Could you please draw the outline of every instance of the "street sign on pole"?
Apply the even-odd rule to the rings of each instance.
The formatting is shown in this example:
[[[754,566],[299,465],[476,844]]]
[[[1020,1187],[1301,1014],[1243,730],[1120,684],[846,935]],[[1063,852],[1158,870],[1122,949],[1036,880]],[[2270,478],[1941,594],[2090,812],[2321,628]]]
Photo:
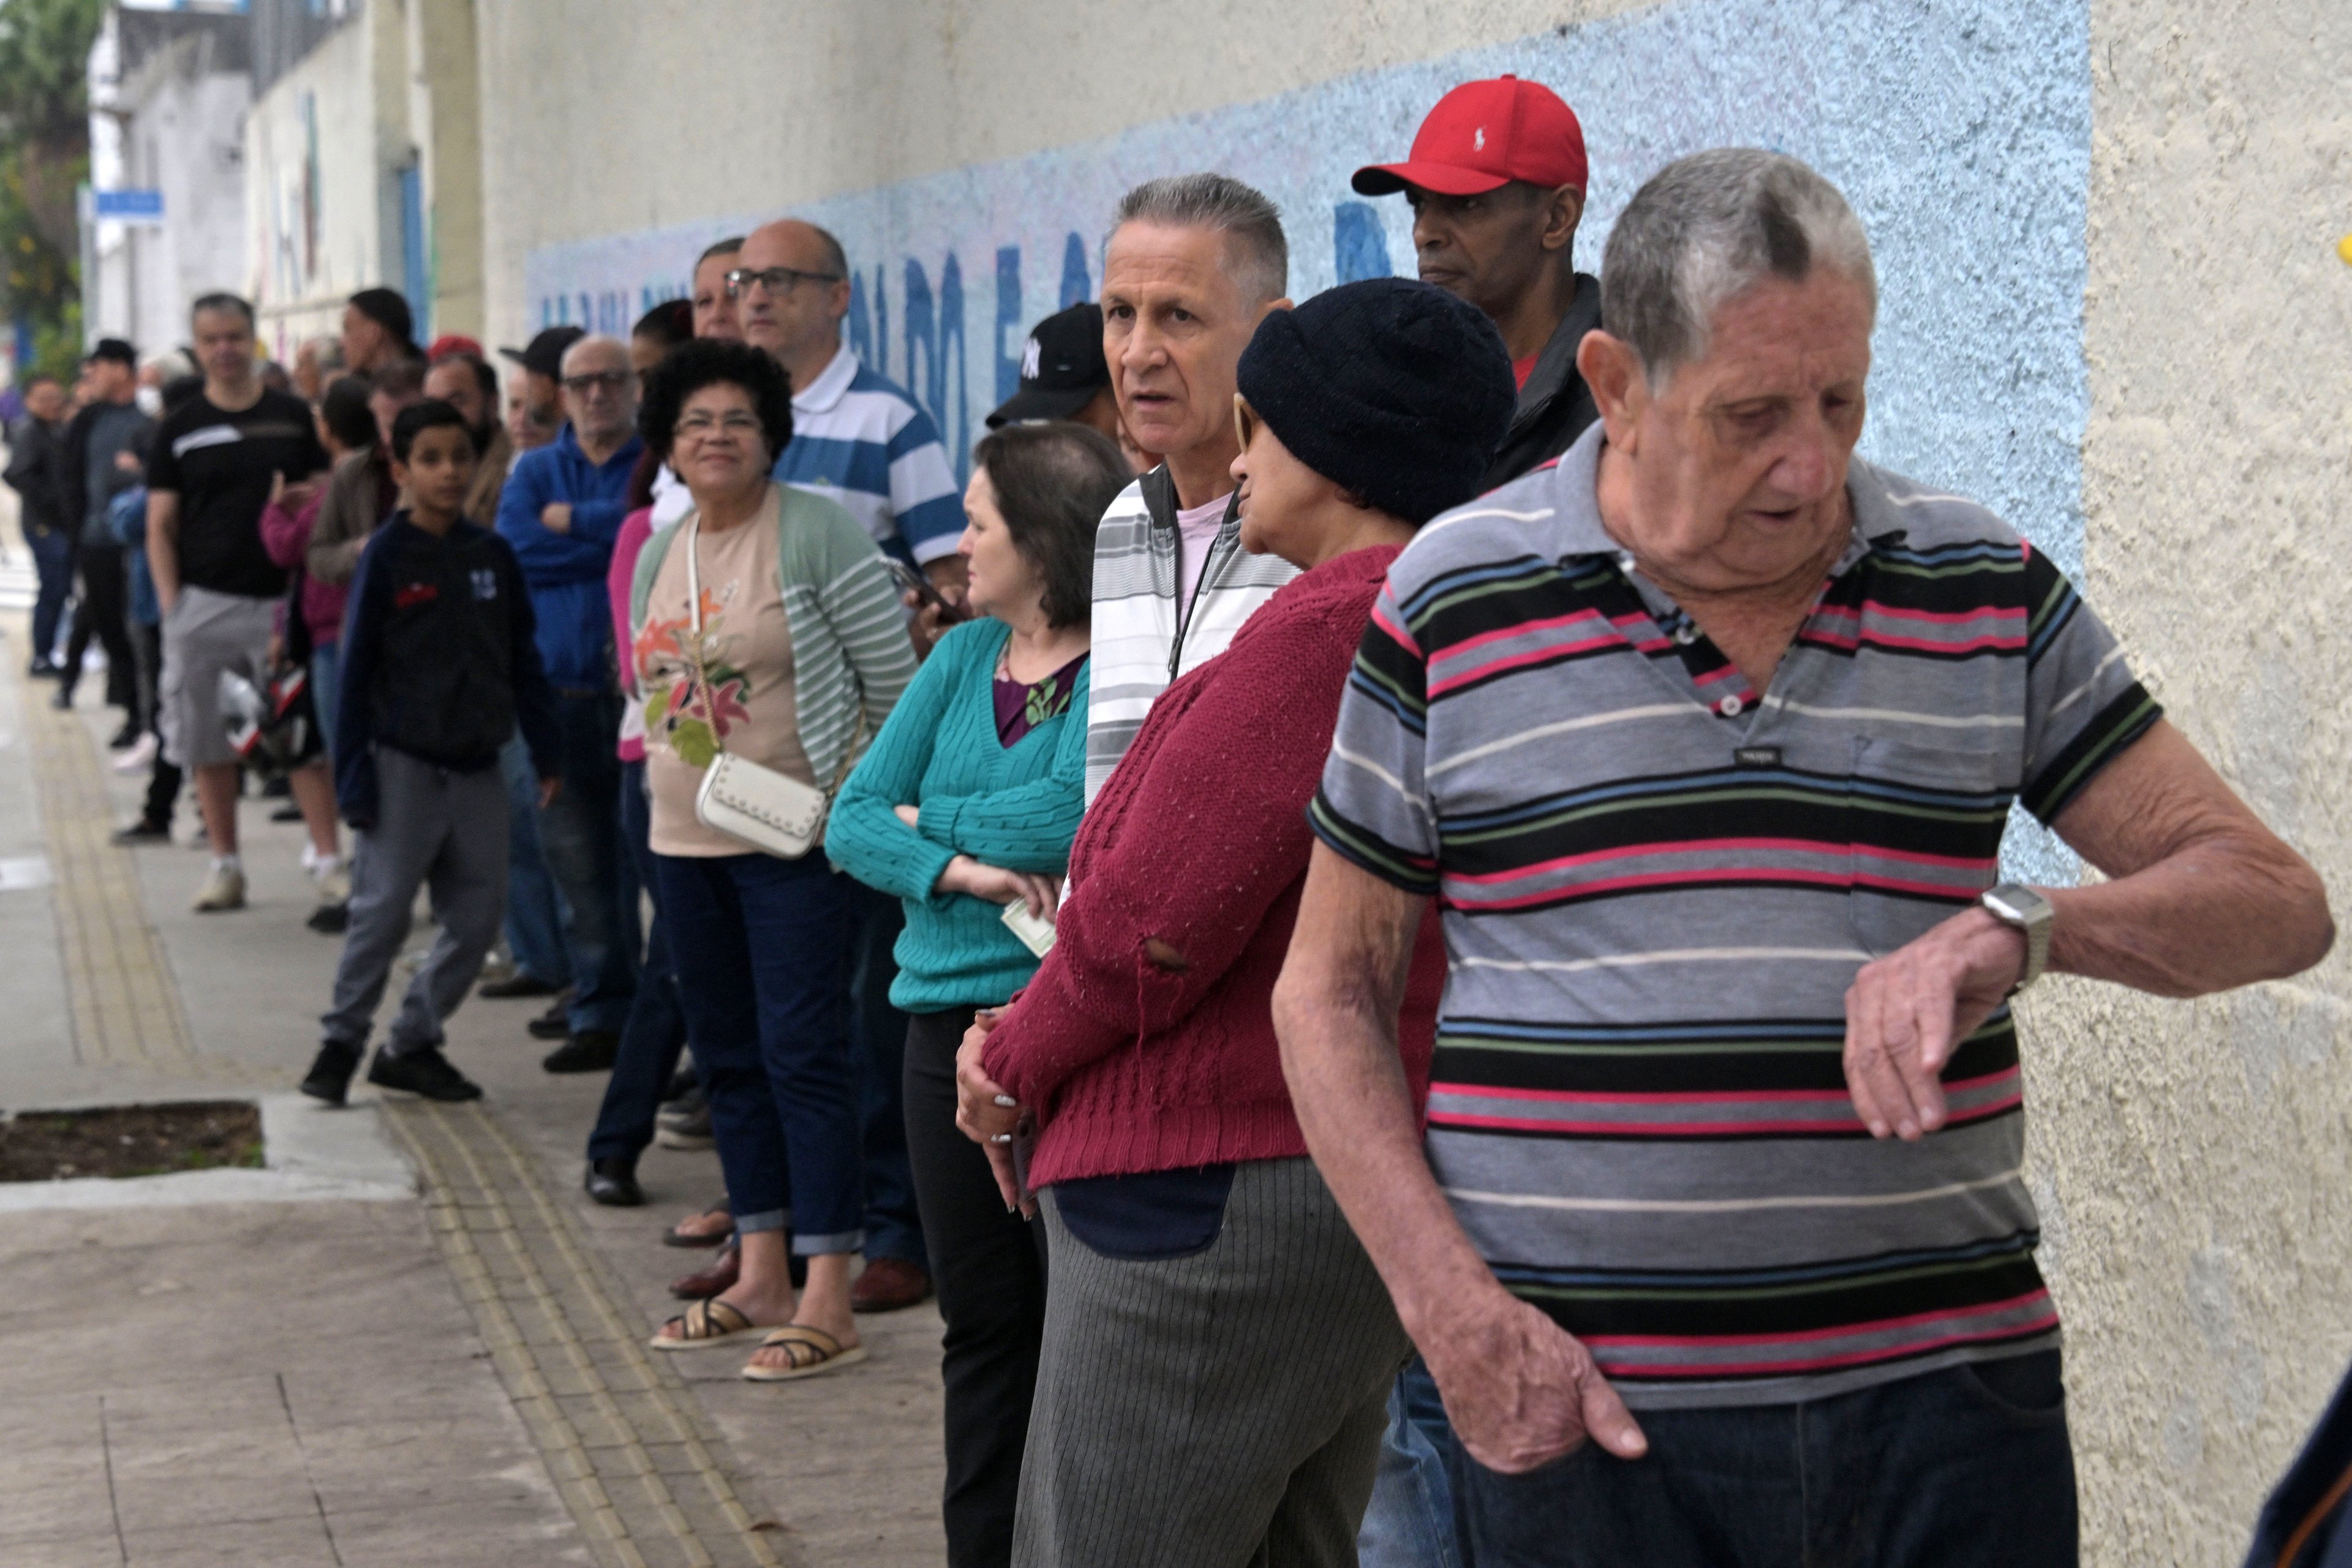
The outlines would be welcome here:
[[[163,196],[160,189],[145,188],[93,191],[95,218],[146,224],[161,224],[163,220]]]

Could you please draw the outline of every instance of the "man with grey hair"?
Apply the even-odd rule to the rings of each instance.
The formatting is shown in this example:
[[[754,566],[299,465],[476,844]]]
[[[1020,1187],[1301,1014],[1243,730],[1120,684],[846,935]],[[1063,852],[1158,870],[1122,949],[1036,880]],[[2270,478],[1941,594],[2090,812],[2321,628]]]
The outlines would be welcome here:
[[[1278,557],[1244,552],[1230,466],[1238,455],[1235,368],[1261,318],[1286,307],[1287,248],[1278,213],[1264,195],[1225,174],[1205,173],[1156,179],[1132,189],[1122,200],[1107,246],[1102,290],[1105,343],[1121,419],[1136,444],[1160,462],[1112,502],[1097,533],[1086,795],[1091,803],[1115,769],[1160,693],[1177,678],[1223,651],[1244,620],[1297,573]]]
[[[540,655],[554,689],[562,744],[561,787],[553,802],[541,808],[538,826],[548,869],[564,896],[565,931],[575,986],[563,1026],[567,1039],[542,1062],[553,1073],[610,1068],[637,983],[639,933],[636,879],[620,853],[618,733],[621,713],[606,573],[625,511],[627,486],[644,446],[634,429],[639,393],[625,346],[613,337],[591,334],[572,342],[561,357],[559,384],[567,421],[553,442],[519,458],[499,500],[497,531],[515,548],[530,594]]]
[[[1983,508],[1857,460],[1876,293],[1865,237],[1837,190],[1785,155],[1725,150],[1673,163],[1635,195],[1606,247],[1602,331],[1579,354],[1602,418],[1560,461],[1432,522],[1395,563],[1363,642],[1311,821],[1320,837],[1274,1013],[1307,1141],[1436,1378],[1467,1457],[1458,1502],[1480,1568],[1642,1562],[2072,1564],[2077,1521],[2054,1310],[2033,1260],[2038,1222],[2024,1184],[2019,1039],[2008,1000],[2049,968],[2185,997],[2303,970],[2333,942],[2324,888],[2164,720],[2105,626],[2049,560]],[[1423,1137],[1395,1056],[1396,1011],[1416,928],[1434,895],[1451,963]],[[2112,879],[2080,889],[1994,885],[2011,803],[2021,803]]]

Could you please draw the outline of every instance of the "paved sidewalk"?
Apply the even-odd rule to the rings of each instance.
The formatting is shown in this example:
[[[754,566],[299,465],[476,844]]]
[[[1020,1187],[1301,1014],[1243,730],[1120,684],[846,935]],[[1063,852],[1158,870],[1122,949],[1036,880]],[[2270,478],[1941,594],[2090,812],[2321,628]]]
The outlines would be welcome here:
[[[148,1182],[53,1195],[136,1205],[26,1210],[21,1193],[0,1205],[0,1408],[10,1415],[11,1463],[0,1467],[0,1564],[236,1564],[242,1568],[452,1564],[932,1564],[940,1561],[938,1317],[930,1307],[861,1321],[874,1359],[836,1377],[761,1387],[737,1379],[742,1346],[677,1356],[643,1352],[642,1340],[671,1308],[665,1282],[709,1257],[657,1246],[660,1226],[719,1190],[711,1156],[649,1151],[642,1173],[654,1205],[633,1212],[595,1208],[580,1194],[581,1145],[604,1078],[551,1079],[522,1028],[533,1005],[471,1002],[451,1025],[450,1057],[490,1091],[479,1107],[270,1108],[310,1157],[381,1161],[387,1137],[414,1171],[414,1194],[354,1202],[318,1192],[397,1192],[402,1184],[241,1172],[278,1201],[214,1201]],[[103,830],[134,813],[136,788],[103,767],[101,713],[56,714],[24,679],[24,616],[0,612],[0,941],[17,961],[0,971],[0,1106],[18,1108],[284,1092],[308,1063],[339,943],[303,929],[311,902],[296,827],[270,825],[259,801],[242,811],[252,908],[215,917],[188,911],[205,862],[185,846],[113,849]]]

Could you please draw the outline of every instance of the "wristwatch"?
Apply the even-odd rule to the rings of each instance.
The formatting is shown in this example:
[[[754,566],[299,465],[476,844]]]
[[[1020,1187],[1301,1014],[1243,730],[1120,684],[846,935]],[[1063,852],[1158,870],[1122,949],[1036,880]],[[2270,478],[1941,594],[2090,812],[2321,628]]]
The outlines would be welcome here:
[[[2040,978],[2046,969],[2055,909],[2042,894],[2023,885],[2003,883],[1981,893],[1979,902],[1995,919],[2024,934],[2027,947],[2026,961],[2022,975],[2008,994],[2014,997]]]

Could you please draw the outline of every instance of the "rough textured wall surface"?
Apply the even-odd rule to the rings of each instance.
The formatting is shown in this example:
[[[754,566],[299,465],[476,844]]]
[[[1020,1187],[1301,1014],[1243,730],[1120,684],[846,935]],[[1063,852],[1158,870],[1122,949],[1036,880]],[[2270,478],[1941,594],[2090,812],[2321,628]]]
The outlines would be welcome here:
[[[2333,251],[2352,223],[2352,6],[2336,0],[2100,0],[2093,8],[2094,122],[2084,328],[2092,403],[2083,456],[2088,589],[2180,726],[2273,826],[2317,863],[2342,913],[2352,885],[2352,702],[2318,677],[2352,654],[2352,583],[2344,558],[2352,491],[2352,272]],[[2345,1048],[2352,962],[2343,947],[2311,976],[2188,1005],[2063,983],[2031,1008],[2040,1042],[2026,1061],[2043,1187],[2044,1258],[2069,1325],[2068,1361],[2091,1562],[2113,1565],[2235,1563],[2254,1511],[2352,1354],[2352,1056]]]
[[[344,298],[383,277],[377,148],[373,119],[374,54],[367,27],[344,26],[284,75],[253,105],[245,128],[247,231],[250,237],[248,295],[257,304],[261,342],[267,351],[283,359],[307,335],[338,331]]]
[[[693,5],[646,5],[643,0],[478,0],[485,148],[485,266],[493,332],[523,329],[520,281],[526,254],[550,244],[737,213],[767,211],[954,167],[1108,136],[1133,126],[1254,100],[1338,76],[1614,15],[1642,0],[1204,0],[1179,6],[1134,3],[1058,7],[1020,0],[887,0],[887,4],[776,4],[774,0],[699,0]]]

